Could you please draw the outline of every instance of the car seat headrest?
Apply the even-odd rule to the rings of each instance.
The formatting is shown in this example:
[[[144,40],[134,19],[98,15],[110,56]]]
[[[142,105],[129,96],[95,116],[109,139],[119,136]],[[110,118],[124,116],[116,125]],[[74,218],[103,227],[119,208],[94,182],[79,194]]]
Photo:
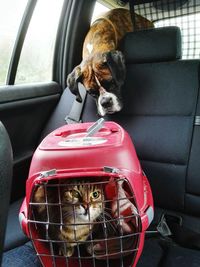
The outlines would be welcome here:
[[[181,30],[177,27],[171,26],[169,27],[157,28],[144,30],[128,33],[124,38],[122,42],[122,49],[125,57],[126,63],[148,63],[169,61],[176,60],[180,59],[182,54],[181,37]]]

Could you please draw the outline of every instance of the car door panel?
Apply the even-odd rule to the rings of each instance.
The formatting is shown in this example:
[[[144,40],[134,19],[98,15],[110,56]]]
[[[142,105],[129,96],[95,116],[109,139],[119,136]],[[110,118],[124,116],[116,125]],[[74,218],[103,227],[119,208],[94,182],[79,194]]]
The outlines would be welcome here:
[[[24,190],[25,180],[27,175],[30,162],[33,153],[38,144],[42,130],[44,126],[54,109],[60,98],[61,92],[61,88],[56,82],[49,82],[51,83],[29,84],[30,85],[5,86],[0,89],[0,119],[6,127],[10,137],[13,150],[14,160],[14,168],[11,199],[12,201],[24,195]]]

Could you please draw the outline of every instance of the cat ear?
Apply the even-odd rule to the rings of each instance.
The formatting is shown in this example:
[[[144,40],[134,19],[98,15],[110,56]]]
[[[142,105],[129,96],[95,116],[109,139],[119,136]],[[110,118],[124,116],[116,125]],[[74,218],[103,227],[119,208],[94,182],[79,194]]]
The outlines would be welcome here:
[[[43,186],[39,186],[36,190],[33,196],[33,202],[38,203],[45,203],[45,194]],[[37,209],[38,213],[43,213],[45,210],[45,205],[40,205],[36,207],[38,208]]]

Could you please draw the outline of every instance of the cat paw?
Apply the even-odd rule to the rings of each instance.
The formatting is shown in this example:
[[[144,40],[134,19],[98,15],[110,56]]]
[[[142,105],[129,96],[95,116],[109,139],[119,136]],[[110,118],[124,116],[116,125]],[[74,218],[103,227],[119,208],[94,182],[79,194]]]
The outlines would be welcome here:
[[[74,248],[72,247],[67,247],[65,248],[60,248],[59,251],[59,256],[71,257],[72,256],[74,252]]]

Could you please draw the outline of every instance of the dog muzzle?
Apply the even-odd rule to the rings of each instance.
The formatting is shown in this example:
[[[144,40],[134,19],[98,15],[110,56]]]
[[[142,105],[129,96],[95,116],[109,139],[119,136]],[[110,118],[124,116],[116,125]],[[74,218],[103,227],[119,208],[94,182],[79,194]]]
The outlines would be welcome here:
[[[97,106],[99,114],[99,115],[104,116],[107,114],[112,114],[116,112],[119,112],[122,108],[122,104],[118,97],[114,94],[106,91],[105,88],[103,88],[99,81],[97,77],[95,75],[95,79],[97,83],[97,84],[99,87],[99,96],[97,102]]]

